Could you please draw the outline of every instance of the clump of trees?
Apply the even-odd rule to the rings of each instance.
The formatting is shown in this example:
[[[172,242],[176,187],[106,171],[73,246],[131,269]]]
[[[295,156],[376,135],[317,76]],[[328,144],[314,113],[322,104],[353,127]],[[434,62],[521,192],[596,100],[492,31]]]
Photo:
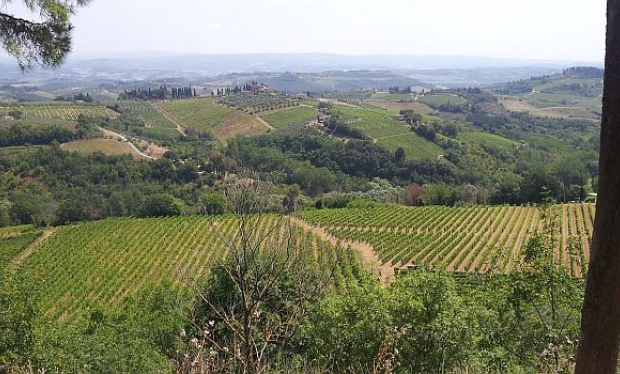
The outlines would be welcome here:
[[[146,89],[133,89],[129,91],[125,91],[119,95],[119,100],[156,100],[179,99],[198,97],[197,96],[196,90],[190,86],[166,88],[165,84],[155,89],[148,88]]]

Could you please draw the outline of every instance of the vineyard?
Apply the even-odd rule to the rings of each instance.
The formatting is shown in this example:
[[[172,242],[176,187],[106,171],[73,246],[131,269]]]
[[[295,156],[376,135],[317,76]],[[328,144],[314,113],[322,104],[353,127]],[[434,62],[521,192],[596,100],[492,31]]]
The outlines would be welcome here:
[[[269,123],[272,127],[278,128],[298,124],[306,124],[317,119],[317,112],[315,108],[303,106],[293,108],[285,109],[270,113],[261,116],[262,119]]]
[[[4,116],[13,110],[18,110],[22,112],[22,116],[26,118],[49,119],[58,119],[76,121],[79,115],[83,115],[93,117],[104,117],[116,118],[118,114],[104,106],[86,105],[78,105],[46,104],[41,105],[29,105],[6,107],[0,107],[0,115]]]
[[[462,140],[487,146],[492,146],[505,149],[513,149],[520,144],[520,143],[501,136],[489,133],[483,132],[463,132],[458,135],[459,140]]]
[[[391,115],[385,111],[381,110],[374,110],[338,107],[333,109],[347,116],[358,118],[358,121],[350,122],[351,127],[361,130],[364,134],[376,140],[378,144],[383,146],[391,151],[395,151],[399,148],[403,148],[408,158],[435,158],[443,152],[442,148],[432,142],[425,139],[412,132],[409,126],[396,120],[392,119]]]
[[[219,104],[213,99],[207,98],[205,99],[195,99],[168,101],[156,104],[165,114],[176,121],[180,122],[185,127],[194,126],[200,131],[211,130],[227,120],[231,115],[235,113],[235,110]]]
[[[373,246],[381,261],[396,267],[418,264],[434,267],[446,268],[451,271],[475,273],[509,273],[521,270],[524,263],[523,247],[536,230],[542,230],[545,224],[541,218],[540,208],[527,206],[517,207],[506,206],[460,207],[453,208],[436,206],[408,208],[404,207],[385,206],[373,208],[307,211],[301,217],[308,222],[322,227],[328,232],[339,238],[365,242]],[[594,204],[567,204],[552,207],[550,214],[555,232],[554,257],[557,263],[563,265],[571,275],[581,277],[585,272],[589,255],[589,242],[592,232],[594,213]]]
[[[147,219],[113,219],[58,228],[25,262],[19,272],[29,278],[43,277],[41,284],[42,308],[50,318],[65,322],[80,319],[89,308],[98,307],[106,310],[117,307],[128,297],[166,280],[172,280],[177,287],[183,288],[189,280],[205,275],[214,262],[225,258],[228,249],[238,244],[238,220],[234,217],[208,218],[197,216],[188,216],[175,218]],[[336,289],[345,290],[351,282],[363,273],[352,250],[337,248],[311,232],[294,228],[289,232],[276,216],[255,217],[256,237],[268,237],[261,247],[275,245],[284,241],[288,232],[294,235],[293,243],[301,250],[312,250],[317,266],[330,269],[335,267],[334,282]]]
[[[3,273],[13,258],[30,246],[41,234],[41,231],[35,229],[31,226],[22,226],[20,227],[13,227],[0,229],[0,273]]]
[[[272,110],[286,108],[299,105],[299,100],[280,95],[273,95],[265,93],[253,94],[255,93],[241,93],[237,94],[231,94],[218,97],[218,102],[229,107],[244,111],[252,114]]]
[[[118,101],[118,110],[129,115],[140,119],[144,123],[145,127],[163,129],[169,129],[176,132],[176,125],[166,118],[152,106],[150,102],[144,101]]]

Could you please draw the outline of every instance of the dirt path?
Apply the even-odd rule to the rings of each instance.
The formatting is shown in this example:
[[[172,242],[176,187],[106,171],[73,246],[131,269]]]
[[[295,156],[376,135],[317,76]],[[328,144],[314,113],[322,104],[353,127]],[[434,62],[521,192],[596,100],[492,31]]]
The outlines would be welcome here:
[[[177,127],[177,131],[183,135],[184,136],[186,135],[184,130],[184,126],[180,123],[168,115],[168,113],[164,110],[157,104],[156,103],[152,103],[153,108],[154,108],[163,116]]]
[[[131,142],[124,136],[108,129],[100,128],[100,129],[103,133],[105,136],[109,136],[116,139],[120,139],[122,141],[126,142],[132,149],[135,152],[140,156],[145,158],[152,159],[156,159],[156,158],[146,154],[141,151]]]
[[[43,230],[42,235],[37,238],[34,242],[23,251],[16,256],[10,263],[7,268],[7,273],[10,275],[14,274],[17,270],[28,257],[46,240],[55,232],[55,228],[47,228]]]
[[[366,243],[357,241],[352,241],[335,237],[321,228],[312,225],[296,217],[291,217],[291,222],[296,225],[317,235],[322,239],[331,242],[334,246],[338,244],[348,246],[356,250],[362,263],[365,268],[378,275],[381,284],[386,285],[394,278],[394,267],[390,264],[382,262],[372,246]]]
[[[275,128],[268,123],[257,115],[256,118],[256,119],[269,129],[271,130],[275,130]]]

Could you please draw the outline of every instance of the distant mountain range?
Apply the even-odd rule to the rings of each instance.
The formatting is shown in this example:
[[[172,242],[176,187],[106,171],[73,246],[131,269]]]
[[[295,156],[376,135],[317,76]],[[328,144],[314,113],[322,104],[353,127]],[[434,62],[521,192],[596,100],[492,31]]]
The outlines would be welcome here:
[[[371,70],[387,70],[406,77],[420,80],[435,86],[482,86],[560,72],[565,68],[577,65],[603,66],[597,62],[569,61],[542,61],[462,56],[369,55],[365,56],[355,56],[313,53],[303,54],[242,54],[220,55],[192,55],[152,52],[154,53],[129,53],[113,55],[87,56],[73,56],[59,69],[37,69],[24,75],[16,66],[15,62],[7,58],[0,59],[0,79],[17,79],[60,78],[98,80],[134,80],[157,79],[169,77],[210,77],[230,73],[281,72],[317,73],[326,71]]]

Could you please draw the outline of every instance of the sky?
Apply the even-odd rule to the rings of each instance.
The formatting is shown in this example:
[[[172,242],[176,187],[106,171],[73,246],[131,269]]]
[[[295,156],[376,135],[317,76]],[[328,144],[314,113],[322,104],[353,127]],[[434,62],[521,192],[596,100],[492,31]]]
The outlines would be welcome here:
[[[166,52],[216,54],[259,53],[330,53],[348,55],[382,54],[476,56],[541,60],[561,60],[603,62],[606,0],[321,0],[93,0],[90,5],[79,10],[71,22],[75,25],[73,51],[76,56],[133,52]],[[9,7],[17,9],[15,0]]]

